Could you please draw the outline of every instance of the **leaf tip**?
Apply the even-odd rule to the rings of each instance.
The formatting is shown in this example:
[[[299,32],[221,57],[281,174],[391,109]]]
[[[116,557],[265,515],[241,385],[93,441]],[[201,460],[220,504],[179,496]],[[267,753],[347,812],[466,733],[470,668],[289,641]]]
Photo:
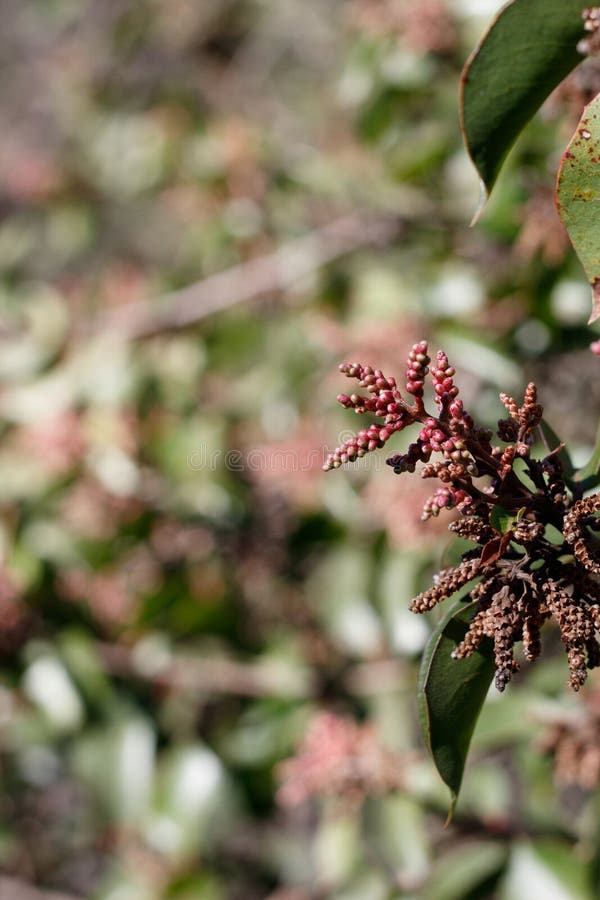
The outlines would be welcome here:
[[[480,191],[479,202],[472,219],[470,223],[470,227],[474,226],[479,222],[487,203],[489,195],[485,182],[480,177],[479,183]]]
[[[458,794],[453,791],[451,794],[451,801],[450,805],[446,819],[444,823],[444,829],[448,828],[452,822],[454,815],[458,798]]]

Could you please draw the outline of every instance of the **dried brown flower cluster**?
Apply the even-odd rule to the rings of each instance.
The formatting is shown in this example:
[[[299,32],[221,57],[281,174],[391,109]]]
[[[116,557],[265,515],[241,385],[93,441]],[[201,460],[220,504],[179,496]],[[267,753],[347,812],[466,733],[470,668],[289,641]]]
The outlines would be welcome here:
[[[600,549],[593,532],[600,506],[600,494],[582,499],[573,485],[567,487],[560,457],[563,445],[548,448],[545,457],[535,460],[530,453],[536,433],[543,438],[541,409],[534,384],[528,384],[522,405],[506,394],[499,395],[509,415],[498,423],[499,444],[491,444],[492,432],[477,426],[464,408],[454,381],[454,369],[440,350],[432,367],[425,342],[413,346],[407,361],[406,393],[414,398],[410,404],[393,380],[378,370],[355,363],[339,367],[344,374],[357,380],[370,396],[340,395],[338,401],[357,412],[370,412],[380,419],[331,453],[324,468],[330,470],[383,446],[395,433],[417,422],[422,426],[417,440],[406,451],[387,460],[396,473],[414,470],[420,463],[422,478],[437,478],[442,484],[424,505],[423,518],[438,515],[442,508],[457,508],[460,517],[449,526],[456,534],[475,543],[458,566],[439,572],[432,586],[413,600],[410,608],[417,613],[426,612],[478,578],[466,600],[475,607],[468,634],[454,652],[456,659],[472,655],[487,637],[493,642],[496,668],[495,685],[502,692],[518,667],[513,646],[522,640],[524,657],[531,662],[541,654],[541,624],[552,618],[558,627],[567,653],[571,687],[577,691],[586,680],[588,670],[600,665],[600,646],[595,636],[600,625]],[[429,373],[438,410],[435,416],[424,409],[424,383]]]
[[[571,710],[555,719],[537,743],[537,747],[541,752],[549,754],[553,758],[555,782],[567,786],[577,786],[585,790],[595,790],[600,784],[600,691],[597,689],[583,694],[583,702],[578,710]]]
[[[345,806],[358,807],[367,796],[386,794],[401,787],[401,773],[404,767],[402,758],[381,743],[372,725],[362,725],[350,719],[327,712],[320,712],[313,719],[295,756],[282,763],[279,768],[281,784],[278,794],[279,801],[283,806],[294,807],[315,796],[327,796],[335,799]]]

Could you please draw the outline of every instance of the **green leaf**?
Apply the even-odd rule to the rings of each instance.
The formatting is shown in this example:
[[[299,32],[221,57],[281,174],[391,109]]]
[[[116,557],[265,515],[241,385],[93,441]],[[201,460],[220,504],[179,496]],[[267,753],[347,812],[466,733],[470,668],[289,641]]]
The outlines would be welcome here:
[[[493,507],[490,516],[490,523],[495,530],[501,534],[504,534],[513,525],[513,515],[501,506],[497,505]]]
[[[534,844],[525,840],[512,842],[509,867],[503,883],[502,897],[506,900],[520,900],[524,896],[523,885],[535,885],[534,895],[563,900],[590,900],[597,895],[590,890],[589,881],[589,866],[574,854],[571,846],[562,842],[547,839]]]
[[[481,179],[482,201],[473,221],[479,217],[508,152],[524,127],[552,91],[581,60],[576,44],[584,35],[581,0],[514,0],[502,9],[465,65],[461,82],[461,125],[466,146]]]
[[[490,879],[500,875],[507,862],[507,851],[501,844],[480,841],[468,840],[466,842],[437,857],[434,861],[431,874],[419,895],[422,900],[462,900],[466,897],[483,896],[480,892],[489,886]],[[486,889],[485,896],[490,896]]]
[[[585,860],[579,859],[573,854],[571,846],[566,842],[548,838],[540,838],[532,845],[532,849],[547,871],[553,875],[564,889],[576,900],[591,900],[592,896],[596,896],[590,889],[590,873],[589,866]]]
[[[451,606],[432,634],[424,652],[418,679],[419,714],[422,731],[440,776],[451,791],[452,798],[448,821],[452,818],[462,780],[471,738],[494,673],[494,665],[491,641],[485,641],[480,650],[467,659],[453,660],[450,654],[465,636],[473,605],[458,598]]]
[[[600,108],[600,93],[585,109],[574,134],[563,156],[557,179],[556,200],[559,214],[582,265],[592,288],[592,311],[589,322],[593,322],[600,317]]]
[[[585,491],[600,485],[600,423],[597,430],[594,448],[590,459],[587,464],[576,472],[572,480],[576,483],[581,491]]]

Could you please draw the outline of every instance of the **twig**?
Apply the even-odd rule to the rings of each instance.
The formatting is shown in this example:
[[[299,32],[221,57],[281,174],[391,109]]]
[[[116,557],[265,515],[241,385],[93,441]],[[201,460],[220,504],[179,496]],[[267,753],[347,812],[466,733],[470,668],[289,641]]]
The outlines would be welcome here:
[[[309,672],[291,670],[275,661],[264,661],[256,663],[245,663],[223,657],[207,656],[203,658],[173,657],[156,666],[148,666],[129,648],[121,645],[99,642],[96,646],[105,670],[114,676],[125,678],[137,678],[143,681],[149,681],[176,691],[190,692],[201,695],[228,694],[250,697],[271,696],[304,699],[314,694],[314,679]]]
[[[275,292],[285,292],[303,277],[313,273],[325,265],[361,247],[384,245],[397,234],[399,226],[396,221],[388,219],[366,219],[355,216],[344,216],[300,238],[291,241],[272,253],[237,265],[160,298],[154,302],[137,302],[103,313],[77,330],[82,333],[114,332],[123,338],[133,340],[187,327],[212,314]]]
[[[314,674],[305,670],[296,671],[283,666],[276,660],[265,660],[254,663],[243,662],[222,656],[208,655],[203,658],[176,655],[149,665],[134,649],[124,645],[98,641],[95,646],[105,671],[115,677],[154,682],[173,690],[204,694],[230,694],[249,697],[280,696],[301,699],[316,697],[318,687]],[[357,664],[349,669],[344,680],[345,687],[358,695],[369,695],[392,690],[406,673],[404,664],[394,659],[383,659],[374,662]]]

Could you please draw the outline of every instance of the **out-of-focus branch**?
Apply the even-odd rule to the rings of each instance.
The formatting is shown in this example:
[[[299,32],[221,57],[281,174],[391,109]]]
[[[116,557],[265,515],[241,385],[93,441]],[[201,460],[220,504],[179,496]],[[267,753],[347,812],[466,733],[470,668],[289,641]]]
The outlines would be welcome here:
[[[151,660],[146,660],[127,647],[118,644],[98,643],[97,648],[105,670],[113,675],[126,678],[132,677],[161,684],[172,690],[198,694],[230,694],[249,697],[259,697],[270,696],[303,699],[314,694],[314,680],[308,671],[295,671],[275,660],[257,662],[252,664],[215,656],[203,658],[174,657],[155,666]]]
[[[144,654],[121,644],[98,642],[96,648],[105,671],[116,677],[138,679],[164,685],[169,689],[200,694],[230,694],[249,697],[263,697],[267,696],[305,699],[317,696],[317,686],[314,674],[307,670],[290,668],[275,659],[248,663],[221,656],[202,657],[174,656],[166,660],[145,658]],[[348,670],[344,682],[348,688],[359,695],[370,695],[395,689],[406,673],[404,664],[395,658],[354,665]]]
[[[337,219],[325,226],[284,245],[272,253],[234,266],[153,301],[129,303],[117,309],[104,312],[78,330],[84,333],[115,332],[125,339],[139,339],[189,326],[216,312],[278,292],[285,292],[302,278],[315,272],[325,265],[355,250],[369,246],[384,246],[400,231],[398,222],[389,218],[367,218],[349,215]]]

